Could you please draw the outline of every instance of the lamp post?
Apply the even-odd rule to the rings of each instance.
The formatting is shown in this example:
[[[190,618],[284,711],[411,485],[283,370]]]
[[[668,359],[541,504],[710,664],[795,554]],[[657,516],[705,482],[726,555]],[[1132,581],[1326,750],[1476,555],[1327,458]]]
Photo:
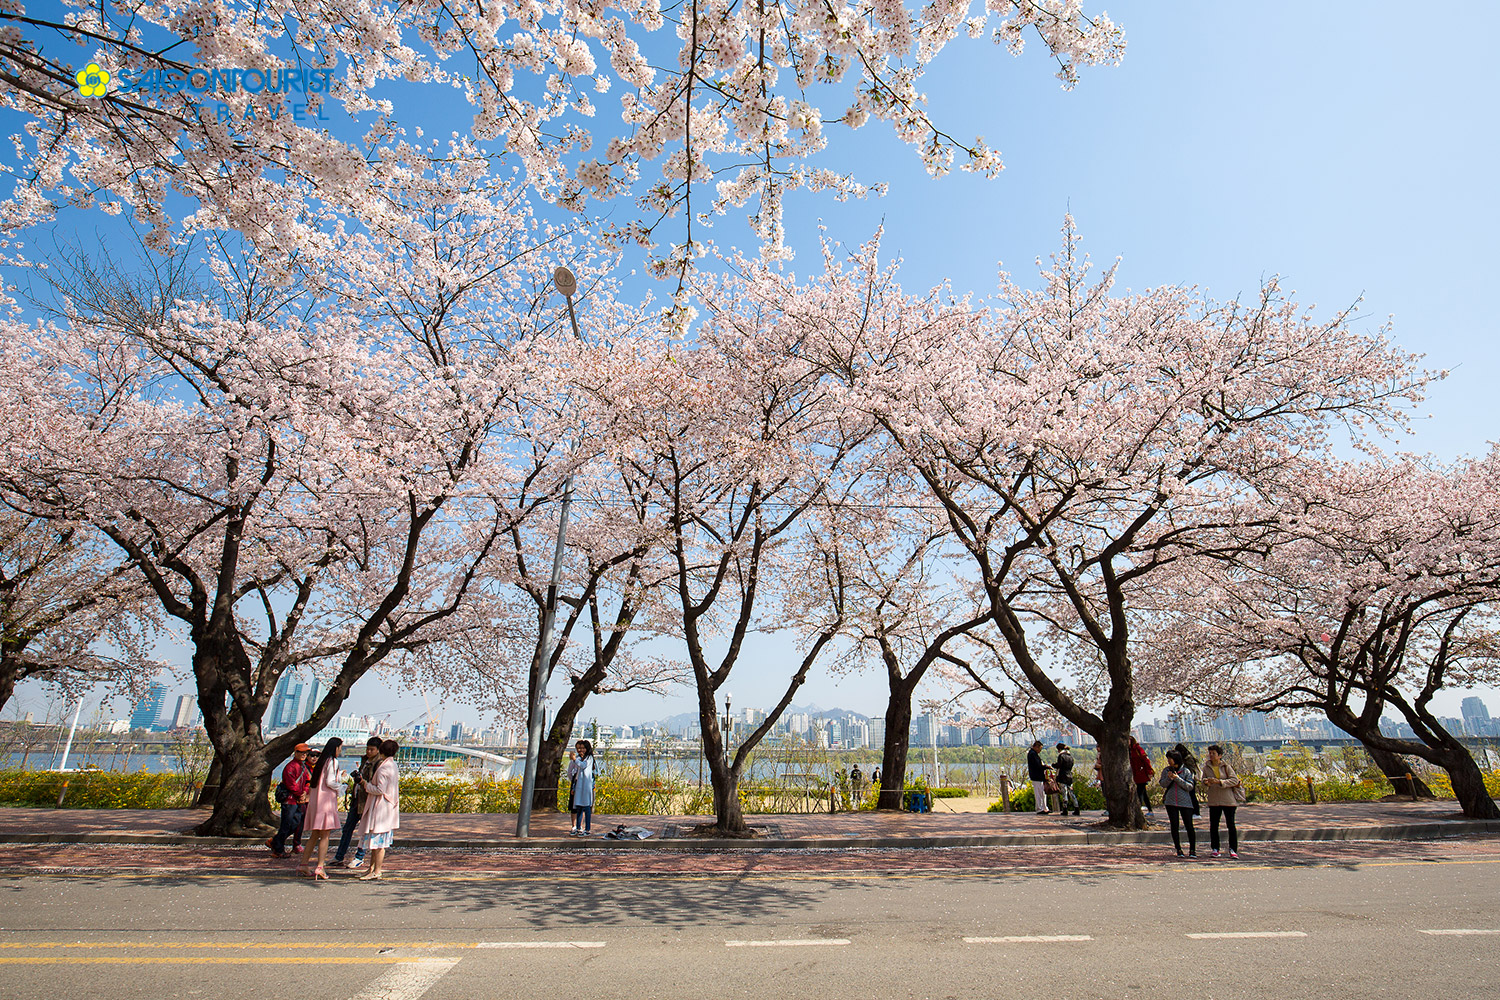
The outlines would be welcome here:
[[[732,726],[731,705],[731,695],[726,691],[725,703],[724,748],[724,763],[727,770],[731,761],[730,750],[730,746]]]
[[[523,787],[517,815],[516,837],[528,837],[543,730],[543,707],[550,659],[553,651],[553,636],[569,513],[573,492],[573,476],[571,471],[565,480],[561,503],[551,575],[545,601],[537,652],[532,667],[529,685],[527,754],[523,774]],[[560,266],[554,270],[554,283],[565,298],[572,330],[576,338],[581,339],[573,301],[577,288],[576,276],[566,267]]]

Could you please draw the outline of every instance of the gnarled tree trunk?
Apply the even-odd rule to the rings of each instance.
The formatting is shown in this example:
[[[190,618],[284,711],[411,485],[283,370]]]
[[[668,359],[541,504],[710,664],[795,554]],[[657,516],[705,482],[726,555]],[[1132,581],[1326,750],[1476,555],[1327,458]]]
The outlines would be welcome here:
[[[1435,795],[1424,781],[1413,773],[1409,765],[1398,755],[1365,742],[1365,749],[1372,761],[1384,774],[1397,794],[1410,796],[1414,794],[1417,798],[1434,799]]]
[[[881,782],[877,808],[883,810],[900,810],[903,805],[904,778],[909,748],[912,686],[893,682],[890,688],[886,713],[886,724],[881,767]]]

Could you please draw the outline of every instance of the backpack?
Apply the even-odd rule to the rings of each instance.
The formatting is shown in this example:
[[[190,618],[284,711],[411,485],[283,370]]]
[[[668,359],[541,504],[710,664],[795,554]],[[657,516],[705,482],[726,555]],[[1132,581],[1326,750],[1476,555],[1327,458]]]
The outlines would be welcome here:
[[[274,790],[274,797],[276,802],[281,805],[285,805],[290,800],[290,791],[286,785],[282,782],[278,782]]]

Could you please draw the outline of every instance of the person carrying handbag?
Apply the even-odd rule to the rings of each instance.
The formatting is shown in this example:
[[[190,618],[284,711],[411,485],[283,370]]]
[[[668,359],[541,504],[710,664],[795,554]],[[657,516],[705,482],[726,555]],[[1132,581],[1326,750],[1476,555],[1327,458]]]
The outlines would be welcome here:
[[[1221,816],[1227,824],[1230,859],[1238,859],[1238,844],[1235,817],[1237,807],[1247,801],[1242,782],[1223,754],[1222,747],[1212,744],[1208,749],[1208,759],[1201,781],[1206,790],[1206,797],[1210,813],[1210,834],[1211,858],[1221,857],[1219,831]]]

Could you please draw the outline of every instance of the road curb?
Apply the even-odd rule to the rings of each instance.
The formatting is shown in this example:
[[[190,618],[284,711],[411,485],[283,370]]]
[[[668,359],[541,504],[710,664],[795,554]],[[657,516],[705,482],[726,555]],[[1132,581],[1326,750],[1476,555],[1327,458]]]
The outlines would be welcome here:
[[[1058,833],[930,836],[924,837],[835,837],[771,839],[685,838],[612,841],[601,838],[410,838],[397,840],[405,848],[486,851],[505,849],[526,850],[662,850],[700,852],[747,850],[908,849],[986,847],[1094,846],[1171,843],[1171,833],[1164,831],[1072,831]],[[1500,820],[1462,820],[1427,823],[1333,827],[1241,829],[1240,842],[1393,841],[1421,841],[1500,833]],[[183,847],[257,847],[256,839],[193,836],[178,834],[82,833],[0,833],[0,844],[93,844]]]

